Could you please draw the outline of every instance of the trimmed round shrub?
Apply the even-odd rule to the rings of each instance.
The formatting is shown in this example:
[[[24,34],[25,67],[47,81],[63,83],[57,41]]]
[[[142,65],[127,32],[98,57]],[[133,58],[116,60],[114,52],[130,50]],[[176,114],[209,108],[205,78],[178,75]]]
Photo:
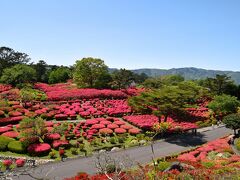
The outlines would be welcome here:
[[[86,123],[84,124],[89,125],[93,125],[98,123],[99,121],[95,119],[90,119],[86,120]]]
[[[140,132],[140,130],[135,128],[131,128],[133,129],[129,129],[128,132],[133,135],[139,134]]]
[[[49,121],[46,121],[45,124],[46,127],[53,127],[54,123]]]
[[[25,160],[23,159],[17,159],[15,162],[18,168],[19,167],[23,167],[25,163]]]
[[[95,124],[90,128],[95,129],[100,129],[105,128],[105,125],[101,124]]]
[[[69,146],[69,142],[65,140],[54,140],[52,144],[52,145],[54,149],[58,149],[60,147],[68,147]]]
[[[10,142],[15,141],[13,138],[5,137],[7,136],[1,136],[0,134],[0,151],[4,151],[7,150],[7,147]]]
[[[54,134],[47,134],[45,135],[45,139],[49,141],[50,139],[50,141],[55,140],[57,140],[61,138],[60,134],[56,133],[52,133]]]
[[[119,127],[127,130],[134,128],[132,126],[126,125],[122,125]]]
[[[39,156],[46,155],[50,152],[51,148],[52,147],[48,144],[46,143],[40,143],[38,144],[31,144],[30,147],[29,145],[27,149],[29,153],[30,154],[34,156]]]
[[[18,141],[13,141],[8,144],[8,148],[11,152],[20,153],[24,153],[26,149],[22,142]]]
[[[113,131],[118,134],[122,134],[127,132],[125,129],[121,128],[117,128]]]
[[[4,133],[8,131],[12,130],[12,128],[7,126],[3,126],[5,127],[0,127],[0,134]]]
[[[16,111],[12,111],[8,113],[10,117],[14,117],[21,116],[23,114],[20,112]]]
[[[109,121],[104,121],[106,120],[102,121],[99,123],[104,125],[113,124]]]
[[[112,134],[113,132],[114,131],[108,128],[103,128],[99,130],[99,133],[104,134]]]
[[[115,129],[120,127],[116,124],[109,124],[108,126],[107,124],[107,128],[111,129]]]
[[[2,136],[6,136],[12,138],[17,138],[19,135],[19,133],[15,131],[9,131],[4,133],[3,132]]]
[[[120,125],[124,125],[126,124],[122,121],[114,121],[114,124]]]

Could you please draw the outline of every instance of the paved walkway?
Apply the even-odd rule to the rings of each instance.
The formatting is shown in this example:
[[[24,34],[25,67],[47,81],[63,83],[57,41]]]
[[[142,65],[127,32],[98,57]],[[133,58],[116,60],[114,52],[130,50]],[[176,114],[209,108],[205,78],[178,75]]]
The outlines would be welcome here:
[[[189,149],[197,145],[200,145],[207,142],[232,133],[231,130],[224,127],[214,128],[215,127],[204,128],[199,130],[196,136],[190,134],[182,135],[178,135],[170,137],[164,140],[155,142],[153,146],[154,152],[154,156],[150,145],[147,146],[135,147],[128,149],[115,152],[111,152],[110,155],[115,158],[122,158],[127,156],[135,163],[140,163],[142,164],[151,162],[152,158],[162,157],[176,153]],[[97,157],[90,157],[74,159],[59,163],[52,163],[37,167],[34,172],[34,176],[43,177],[47,179],[63,179],[66,177],[71,177],[75,175],[79,172],[87,172],[91,174],[96,173],[95,162]],[[15,179],[26,180],[31,180],[30,176],[21,176]]]

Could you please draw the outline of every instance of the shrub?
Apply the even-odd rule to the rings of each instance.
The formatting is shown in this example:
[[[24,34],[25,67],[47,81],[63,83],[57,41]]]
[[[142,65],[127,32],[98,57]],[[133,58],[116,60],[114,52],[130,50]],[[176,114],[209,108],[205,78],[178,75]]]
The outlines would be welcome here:
[[[9,131],[2,134],[2,136],[4,136],[12,138],[17,138],[19,135],[19,133],[15,131]]]
[[[214,165],[215,167],[215,163],[211,161],[206,161],[208,162],[202,162],[202,164],[205,168],[209,168],[208,169],[213,167]]]
[[[61,138],[60,134],[56,133],[52,133],[54,134],[47,134],[45,135],[45,139],[48,141],[57,140]]]
[[[52,159],[56,158],[56,153],[53,151],[52,150],[49,154],[50,158]]]
[[[111,129],[115,129],[120,127],[116,124],[109,124],[108,126],[107,124],[107,128]]]
[[[135,128],[131,128],[133,129],[129,129],[128,132],[133,135],[139,134],[140,132],[140,130]]]
[[[7,126],[3,126],[5,127],[0,127],[0,134],[4,133],[8,131],[12,130],[12,128]]]
[[[237,151],[238,149],[240,152],[240,139],[239,137],[236,141],[235,145],[236,144]]]
[[[17,159],[15,162],[18,168],[19,167],[23,167],[25,163],[25,160],[23,159]]]
[[[116,128],[114,131],[115,133],[120,134],[126,133],[126,130],[122,128]]]
[[[77,148],[72,147],[70,150],[73,155],[78,155],[78,153]]]
[[[62,140],[54,140],[52,145],[54,149],[58,149],[60,147],[68,147],[69,145],[68,141]]]
[[[4,151],[7,150],[7,147],[10,142],[15,141],[13,138],[11,138],[4,136],[0,136],[0,151]]]
[[[20,153],[24,153],[26,149],[22,142],[18,141],[13,141],[8,144],[8,148],[11,152]]]
[[[51,146],[49,144],[45,143],[41,143],[39,144],[31,144],[27,149],[30,154],[35,156],[39,156],[48,154],[51,149]]]
[[[12,160],[6,159],[7,160],[3,160],[3,162],[2,162],[5,167],[8,167],[12,165]]]
[[[158,163],[158,167],[159,171],[163,171],[167,169],[169,166],[170,168],[171,163],[166,161],[161,161]]]
[[[113,132],[114,131],[108,128],[102,128],[104,129],[100,129],[99,132],[99,133],[104,134],[112,134]]]

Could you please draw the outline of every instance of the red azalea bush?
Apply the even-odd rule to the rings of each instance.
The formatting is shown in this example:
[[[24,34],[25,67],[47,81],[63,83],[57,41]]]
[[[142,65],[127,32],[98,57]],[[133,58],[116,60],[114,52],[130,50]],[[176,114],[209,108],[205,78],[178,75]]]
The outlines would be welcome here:
[[[52,141],[53,140],[57,140],[61,138],[61,135],[57,133],[52,133],[54,134],[47,134],[45,135],[45,139],[48,140]]]
[[[99,130],[99,133],[102,134],[112,134],[113,132],[114,131],[108,128],[103,128]]]
[[[135,128],[132,128],[128,130],[129,133],[133,135],[139,134],[141,131],[140,130]]]
[[[6,136],[12,138],[17,138],[19,135],[19,133],[15,131],[9,131],[4,133],[1,135]]]
[[[116,124],[109,124],[108,126],[107,124],[107,128],[111,129],[115,129],[120,127]]]
[[[23,114],[20,112],[16,111],[12,111],[8,113],[10,117],[14,117],[21,116]]]
[[[12,161],[7,159],[8,160],[3,160],[2,162],[5,167],[7,167],[11,166],[13,162]]]
[[[86,89],[68,88],[72,85],[66,83],[64,84],[56,84],[51,86],[47,84],[41,83],[37,83],[39,84],[35,84],[35,88],[39,89],[45,92],[48,98],[48,100],[55,101],[63,100],[78,99],[85,99],[104,98],[111,98],[122,99],[127,98],[127,94],[119,90],[110,90],[106,89],[102,90],[94,89]]]
[[[125,129],[121,128],[118,128],[114,129],[114,132],[118,134],[122,134],[127,132]]]
[[[8,91],[13,88],[12,87],[11,85],[1,84],[0,85],[0,93],[5,92],[3,91]]]
[[[30,154],[32,155],[36,155],[38,156],[48,154],[51,149],[51,146],[49,144],[45,143],[42,143],[38,144],[31,144],[30,147],[29,145],[27,149]]]
[[[52,145],[54,149],[58,149],[60,147],[65,147],[69,145],[69,142],[65,140],[54,140],[52,144]]]
[[[23,159],[17,159],[15,162],[18,168],[19,167],[23,167],[25,163],[25,160]]]
[[[2,126],[4,127],[0,127],[0,134],[7,132],[11,130],[12,130],[12,128],[7,126]]]

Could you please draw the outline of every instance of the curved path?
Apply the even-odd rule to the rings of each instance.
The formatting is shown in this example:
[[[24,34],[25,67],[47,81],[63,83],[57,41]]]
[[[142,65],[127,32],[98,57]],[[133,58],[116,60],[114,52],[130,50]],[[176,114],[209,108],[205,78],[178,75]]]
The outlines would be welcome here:
[[[151,162],[152,158],[162,157],[183,151],[195,146],[200,145],[207,142],[232,133],[231,130],[224,127],[214,129],[210,129],[204,132],[198,132],[195,136],[191,134],[179,135],[172,136],[162,141],[158,141],[154,143],[153,147],[154,151],[154,155],[152,152],[152,149],[150,145],[146,146],[135,147],[128,149],[109,153],[113,157],[123,158],[127,156],[132,160],[132,162],[144,164],[145,163]],[[51,163],[47,164],[37,167],[34,171],[34,176],[43,177],[47,179],[63,179],[66,177],[71,177],[75,175],[79,172],[96,173],[95,163],[96,157],[92,156],[92,157],[81,158],[68,160],[64,162]],[[25,180],[29,180],[34,179],[30,177],[23,175],[15,179]]]

